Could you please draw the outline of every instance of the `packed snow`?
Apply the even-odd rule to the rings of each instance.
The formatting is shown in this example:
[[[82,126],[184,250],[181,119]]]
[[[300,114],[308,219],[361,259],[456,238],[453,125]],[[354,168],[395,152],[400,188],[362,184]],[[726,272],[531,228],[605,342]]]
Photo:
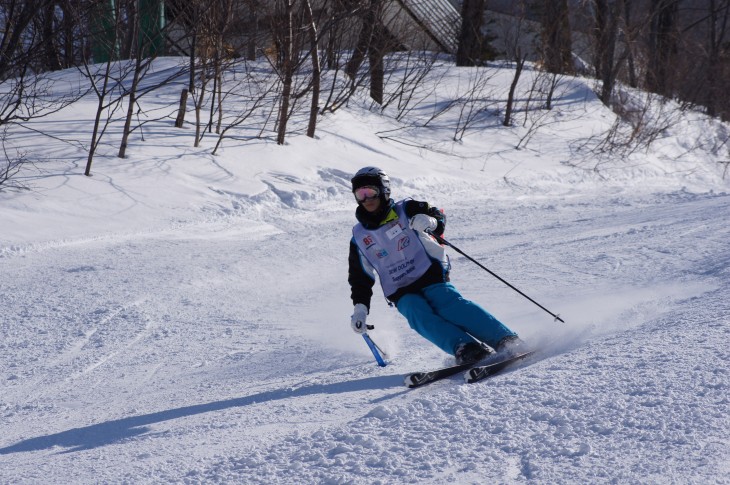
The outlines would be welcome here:
[[[590,79],[566,79],[554,108],[531,134],[528,122],[502,128],[498,111],[486,111],[458,142],[453,140],[457,109],[434,126],[420,127],[416,119],[434,108],[425,97],[409,123],[370,109],[362,92],[347,107],[320,119],[315,139],[290,134],[284,147],[261,139],[230,138],[214,157],[212,137],[193,149],[193,128],[174,129],[171,116],[133,134],[127,159],[115,158],[122,124],[112,124],[88,177],[83,176],[94,98],[32,123],[35,135],[16,128],[7,139],[36,162],[15,179],[28,190],[0,190],[0,483],[354,483],[359,484],[440,483],[730,483],[730,347],[730,177],[723,173],[728,127],[687,111],[648,148],[599,159],[577,154],[576,146],[608,129],[616,116],[596,99]],[[407,372],[437,368],[454,360],[413,332],[376,289],[369,320],[372,339],[388,353],[389,365],[379,368],[362,338],[351,331],[346,253],[356,210],[348,178],[364,165],[378,165],[392,176],[394,197],[428,200],[447,214],[446,239],[565,320],[562,324],[451,249],[452,282],[539,349],[537,355],[484,382],[466,385],[460,375],[417,389],[405,389],[403,379]],[[473,73],[444,64],[436,66],[440,96],[456,96]],[[180,85],[170,85],[140,103],[149,110],[175,103]],[[514,72],[507,65],[496,71],[492,82],[506,90]],[[170,68],[177,60],[160,59],[156,69]],[[72,85],[77,73],[63,72]]]

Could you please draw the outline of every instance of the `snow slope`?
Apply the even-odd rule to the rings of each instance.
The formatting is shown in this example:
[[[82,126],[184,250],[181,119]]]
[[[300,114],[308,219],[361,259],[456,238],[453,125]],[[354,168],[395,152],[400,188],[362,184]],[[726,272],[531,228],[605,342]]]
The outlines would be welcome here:
[[[210,145],[192,150],[189,133],[161,125],[162,139],[136,140],[128,160],[114,159],[113,134],[90,179],[82,175],[83,153],[57,141],[33,140],[37,155],[53,153],[38,173],[24,174],[31,191],[0,192],[0,483],[730,483],[728,398],[730,321],[730,195],[715,153],[686,147],[724,128],[693,121],[658,141],[655,150],[611,162],[598,173],[568,161],[570,143],[604,126],[610,117],[577,79],[560,112],[566,122],[547,125],[524,150],[513,150],[521,128],[480,130],[453,144],[444,131],[411,129],[405,139],[418,140],[420,148],[374,135],[395,121],[353,106],[321,121],[316,140],[293,136],[283,148],[265,142],[230,142],[219,157],[210,156]],[[376,293],[371,313],[372,337],[390,353],[391,364],[378,368],[361,338],[350,331],[346,255],[354,211],[348,176],[368,163],[379,165],[393,175],[394,196],[424,198],[446,210],[448,240],[564,318],[562,325],[452,250],[452,280],[464,295],[480,303],[541,350],[537,357],[488,381],[468,386],[457,377],[412,391],[402,387],[403,374],[444,365],[450,358],[411,331],[403,318]],[[92,116],[80,105],[67,114],[57,137],[70,139]]]

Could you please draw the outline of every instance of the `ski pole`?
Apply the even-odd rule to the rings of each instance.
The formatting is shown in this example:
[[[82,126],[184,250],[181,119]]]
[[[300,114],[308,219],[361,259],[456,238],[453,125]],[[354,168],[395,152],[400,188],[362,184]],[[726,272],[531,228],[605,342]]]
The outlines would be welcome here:
[[[495,273],[490,270],[442,237],[432,233],[429,233],[440,243],[450,247],[483,269],[503,283],[540,308],[555,318],[555,320],[565,323],[563,319],[557,314],[552,313],[546,308],[531,298],[514,286]]]
[[[384,354],[387,358],[386,352],[383,352],[366,332],[362,334],[363,337],[366,343],[372,352],[379,366],[384,367],[387,365],[383,357]],[[374,328],[373,326],[368,326],[368,330]]]

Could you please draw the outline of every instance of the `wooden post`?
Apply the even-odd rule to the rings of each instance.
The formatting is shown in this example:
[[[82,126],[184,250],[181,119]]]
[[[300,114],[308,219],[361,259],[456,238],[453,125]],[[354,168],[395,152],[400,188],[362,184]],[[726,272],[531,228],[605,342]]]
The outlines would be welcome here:
[[[181,97],[179,107],[179,109],[175,124],[175,127],[182,128],[184,123],[188,93],[188,89],[183,89],[181,93]]]

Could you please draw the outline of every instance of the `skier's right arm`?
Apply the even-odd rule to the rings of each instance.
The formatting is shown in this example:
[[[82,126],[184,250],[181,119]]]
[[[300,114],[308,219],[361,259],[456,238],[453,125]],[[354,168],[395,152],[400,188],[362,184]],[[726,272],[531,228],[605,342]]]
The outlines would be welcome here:
[[[353,305],[362,304],[369,309],[371,298],[373,293],[372,288],[375,282],[375,274],[373,269],[361,253],[354,241],[351,239],[350,244],[348,261],[349,265],[348,274],[348,281],[351,287],[351,297]]]

